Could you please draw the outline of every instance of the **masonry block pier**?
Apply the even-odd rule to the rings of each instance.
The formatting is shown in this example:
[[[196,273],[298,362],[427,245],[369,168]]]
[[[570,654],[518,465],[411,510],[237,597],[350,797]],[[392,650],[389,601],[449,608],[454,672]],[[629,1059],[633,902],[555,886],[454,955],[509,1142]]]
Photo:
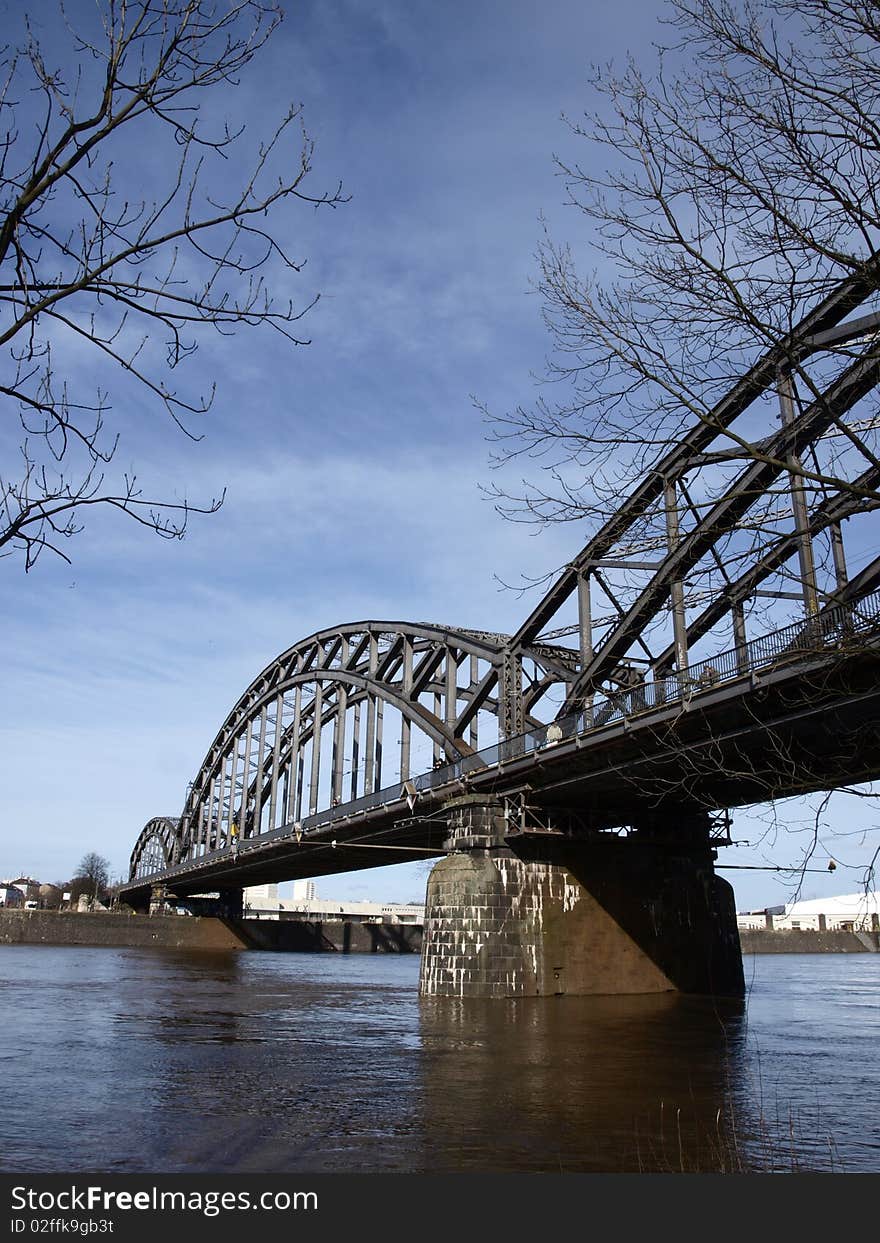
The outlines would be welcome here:
[[[422,996],[488,997],[653,993],[669,991],[722,996],[743,996],[744,979],[732,888],[714,873],[708,816],[667,811],[621,836],[553,828],[551,812],[540,830],[512,831],[503,804],[468,795],[449,804],[448,856],[436,864],[428,881],[420,979]]]

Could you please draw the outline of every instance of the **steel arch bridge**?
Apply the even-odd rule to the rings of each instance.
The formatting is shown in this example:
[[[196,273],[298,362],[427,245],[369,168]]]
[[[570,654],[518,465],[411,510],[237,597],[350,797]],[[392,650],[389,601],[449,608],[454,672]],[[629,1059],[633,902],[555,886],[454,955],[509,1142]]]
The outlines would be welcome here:
[[[395,766],[396,783],[408,781],[415,735],[429,746],[435,765],[464,758],[478,751],[481,723],[503,721],[512,696],[503,694],[512,677],[506,636],[420,624],[379,621],[355,623],[317,633],[290,648],[263,670],[235,704],[214,740],[190,789],[182,816],[174,821],[164,816],[150,821],[140,836],[132,859],[132,879],[158,871],[154,863],[177,864],[314,815],[322,808],[368,796],[381,789],[387,766],[385,716],[396,711],[399,737]],[[523,652],[536,672],[529,692],[522,700],[523,719],[534,728],[541,725],[533,709],[549,689],[575,673],[575,652],[537,643]]]
[[[326,629],[295,644],[265,668],[238,699],[215,737],[191,785],[180,817],[151,819],[135,844],[128,889],[143,889],[150,878],[194,884],[214,858],[241,863],[250,844],[293,849],[381,808],[396,842],[404,841],[415,798],[454,787],[506,788],[502,773],[515,761],[518,788],[534,783],[545,743],[575,741],[581,772],[614,727],[646,737],[659,753],[658,724],[702,704],[703,746],[718,741],[736,708],[760,735],[756,679],[779,688],[774,711],[798,684],[802,710],[857,699],[860,755],[820,773],[817,758],[791,760],[796,731],[790,723],[773,735],[782,767],[801,764],[796,780],[742,781],[742,797],[725,787],[727,806],[794,791],[880,776],[875,657],[880,625],[880,557],[871,556],[880,481],[879,421],[863,404],[880,380],[880,313],[851,316],[877,290],[877,275],[869,270],[843,283],[764,356],[658,460],[620,507],[561,572],[514,635],[419,623],[364,621]],[[423,828],[413,848],[442,853],[442,837]],[[349,870],[325,852],[309,859],[315,870]],[[853,686],[827,675],[846,666],[857,672]],[[379,852],[347,866],[388,864]],[[706,801],[721,793],[708,782]]]

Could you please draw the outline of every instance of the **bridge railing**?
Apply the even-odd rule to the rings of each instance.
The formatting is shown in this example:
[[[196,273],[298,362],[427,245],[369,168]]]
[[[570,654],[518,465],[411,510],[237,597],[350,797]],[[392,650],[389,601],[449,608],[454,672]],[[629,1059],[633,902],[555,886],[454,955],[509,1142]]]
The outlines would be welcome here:
[[[808,620],[798,622],[722,652],[661,679],[640,682],[610,694],[597,694],[585,710],[560,718],[546,726],[510,738],[414,779],[418,789],[432,789],[477,769],[517,759],[577,735],[586,734],[632,716],[689,700],[696,694],[751,673],[851,643],[880,630],[880,590],[853,604],[837,605]]]
[[[597,694],[590,705],[582,711],[505,740],[414,777],[304,818],[297,826],[285,825],[240,841],[236,847],[223,847],[155,874],[166,878],[228,855],[234,850],[243,854],[274,839],[291,838],[296,831],[304,835],[364,812],[451,784],[470,773],[517,760],[577,736],[589,734],[627,718],[685,701],[722,683],[819,652],[845,647],[880,631],[880,589],[853,604],[837,605],[806,621],[799,622],[720,653],[663,678],[642,682],[608,695]]]

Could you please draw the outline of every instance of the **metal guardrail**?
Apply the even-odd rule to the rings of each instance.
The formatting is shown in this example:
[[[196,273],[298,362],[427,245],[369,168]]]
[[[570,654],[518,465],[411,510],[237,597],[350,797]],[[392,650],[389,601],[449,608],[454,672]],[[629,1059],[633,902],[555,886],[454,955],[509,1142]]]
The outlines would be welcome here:
[[[250,850],[278,839],[292,839],[298,830],[303,839],[320,829],[367,811],[404,800],[413,793],[424,793],[459,781],[463,776],[521,758],[567,739],[597,733],[607,726],[632,717],[690,700],[693,696],[752,673],[845,645],[880,630],[880,589],[851,605],[837,605],[811,619],[793,624],[723,652],[662,679],[642,682],[609,695],[597,695],[589,708],[515,736],[414,777],[304,818],[295,830],[288,824],[241,841],[236,848],[223,847],[151,875],[166,878],[230,855],[234,848],[240,858]],[[128,882],[145,881],[150,877],[140,876]]]
[[[662,679],[638,683],[609,695],[596,695],[590,707],[579,713],[569,714],[541,728],[518,735],[413,779],[417,790],[435,788],[476,769],[516,759],[558,741],[595,732],[608,725],[647,712],[690,700],[694,695],[757,671],[838,647],[880,630],[880,589],[853,605],[838,605],[804,622],[799,622],[723,652]]]

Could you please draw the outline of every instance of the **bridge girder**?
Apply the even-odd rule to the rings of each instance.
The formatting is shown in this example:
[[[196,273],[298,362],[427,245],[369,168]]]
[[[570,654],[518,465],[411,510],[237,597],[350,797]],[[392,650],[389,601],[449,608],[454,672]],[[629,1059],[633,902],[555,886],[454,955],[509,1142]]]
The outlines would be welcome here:
[[[745,612],[770,611],[766,599],[794,599],[799,614],[807,617],[871,591],[880,579],[876,572],[848,577],[841,524],[875,510],[880,474],[879,419],[869,419],[867,435],[861,425],[856,452],[845,416],[880,382],[880,348],[876,328],[864,335],[864,321],[840,322],[877,289],[875,274],[845,281],[749,369],[710,413],[697,421],[645,475],[640,484],[563,570],[511,640],[511,653],[542,641],[576,634],[579,645],[578,671],[557,711],[560,718],[589,705],[593,696],[666,676],[674,669],[685,677],[694,647],[708,636],[717,649],[746,646]],[[767,400],[777,403],[782,427],[756,441],[753,423]],[[596,619],[596,596],[602,592],[611,616]],[[825,566],[818,566],[816,550],[819,537],[826,539]],[[817,450],[836,437],[842,445],[819,459]],[[573,605],[578,621],[552,628]],[[763,631],[791,620],[776,614]],[[784,590],[766,590],[767,580],[775,578]],[[721,623],[725,638],[711,637]]]
[[[843,283],[774,345],[658,460],[605,524],[572,559],[513,636],[423,623],[363,621],[323,630],[295,644],[268,665],[239,698],[216,736],[192,784],[179,822],[159,817],[142,832],[132,857],[133,872],[148,854],[179,862],[315,813],[316,809],[377,791],[388,757],[382,732],[386,709],[399,715],[400,732],[396,774],[403,783],[410,777],[413,739],[422,739],[438,762],[462,762],[478,749],[488,720],[500,741],[543,728],[537,712],[561,688],[552,712],[558,721],[575,713],[615,715],[638,683],[657,701],[671,694],[670,675],[684,687],[692,670],[706,667],[706,644],[745,670],[749,657],[748,627],[762,607],[780,633],[792,618],[778,615],[781,600],[795,600],[797,617],[808,620],[851,607],[880,584],[880,557],[850,576],[842,537],[843,522],[860,519],[879,505],[880,450],[853,436],[844,417],[880,382],[880,338],[857,327],[877,318],[841,323],[877,289],[876,273],[868,270]],[[753,423],[768,399],[777,403],[780,428],[756,440]],[[602,591],[613,611],[598,618],[593,596]],[[578,621],[549,630],[572,606]],[[574,651],[555,640],[576,635]],[[838,436],[844,448],[827,445]]]
[[[352,799],[379,787],[388,758],[383,735],[385,709],[395,709],[399,715],[400,735],[396,775],[402,782],[410,776],[411,743],[415,732],[426,738],[436,761],[461,759],[479,745],[480,714],[498,719],[504,684],[502,675],[507,636],[421,623],[372,621],[352,623],[319,632],[295,644],[270,663],[241,695],[218,732],[191,785],[168,858],[177,863],[244,836],[314,813],[319,806],[342,800],[344,777]],[[525,653],[543,690],[572,676],[574,653],[545,643]],[[132,874],[141,866],[141,857],[152,836],[144,831],[132,856]],[[542,724],[530,711],[519,717],[533,727]]]
[[[177,839],[179,820],[175,817],[159,816],[148,821],[138,838],[132,853],[131,878],[158,872],[177,861]]]

